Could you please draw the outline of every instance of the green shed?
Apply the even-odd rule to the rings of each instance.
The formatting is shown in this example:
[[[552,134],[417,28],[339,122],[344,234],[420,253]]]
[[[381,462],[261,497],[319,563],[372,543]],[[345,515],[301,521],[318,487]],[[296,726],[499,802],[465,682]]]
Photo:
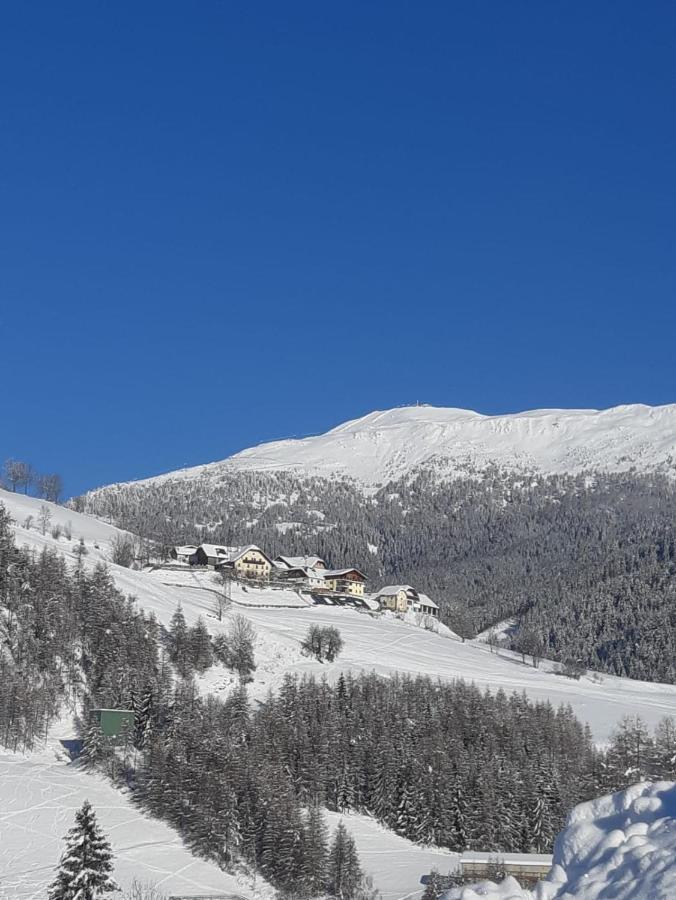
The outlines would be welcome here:
[[[134,723],[134,712],[129,710],[111,709],[95,709],[90,711],[91,715],[97,722],[104,736],[109,737],[116,737],[122,735],[126,730],[129,734],[133,731]]]

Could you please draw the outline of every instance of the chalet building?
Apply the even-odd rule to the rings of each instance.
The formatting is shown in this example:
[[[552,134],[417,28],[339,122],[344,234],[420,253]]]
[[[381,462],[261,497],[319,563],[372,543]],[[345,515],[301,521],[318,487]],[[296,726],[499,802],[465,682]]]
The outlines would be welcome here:
[[[381,588],[373,597],[378,601],[381,609],[401,613],[409,611],[418,612],[438,618],[439,614],[439,607],[426,595],[419,592],[409,585],[391,585]]]
[[[215,569],[231,569],[237,578],[255,578],[262,580],[269,578],[273,566],[272,561],[259,547],[252,545],[241,547],[229,547],[207,544],[202,544],[197,550],[197,565],[212,566]]]
[[[173,547],[170,552],[170,556],[179,562],[190,564],[196,564],[197,560],[197,547],[192,545],[185,545]]]
[[[197,548],[196,555],[196,564],[203,566],[210,566],[214,568],[222,562],[226,561],[229,557],[232,548],[210,544],[202,544]]]
[[[335,570],[317,567],[298,566],[285,569],[278,569],[275,576],[281,580],[287,581],[310,592],[344,594],[357,597],[363,597],[366,578],[359,570],[350,568]]]
[[[352,595],[358,597],[363,597],[365,588],[366,576],[358,570],[353,568],[336,570],[325,570],[324,575],[325,589],[335,593]]]
[[[324,560],[316,556],[289,557],[280,555],[273,560],[275,567],[288,570],[297,569],[326,569],[326,564]]]
[[[409,604],[418,600],[418,593],[409,585],[390,585],[382,588],[375,594],[375,599],[379,602],[382,609],[403,613],[409,609]]]
[[[308,567],[293,567],[277,570],[274,574],[280,580],[287,581],[296,586],[309,591],[321,591],[327,589],[323,569]]]

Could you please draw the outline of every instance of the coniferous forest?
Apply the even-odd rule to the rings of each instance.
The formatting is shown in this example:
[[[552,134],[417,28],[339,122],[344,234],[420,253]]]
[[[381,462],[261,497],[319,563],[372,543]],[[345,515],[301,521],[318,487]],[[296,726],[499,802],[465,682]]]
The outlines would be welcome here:
[[[176,827],[193,850],[227,867],[259,871],[281,890],[308,897],[325,891],[339,869],[345,879],[344,897],[368,894],[349,836],[339,848],[328,848],[321,808],[368,813],[410,840],[460,849],[546,851],[574,803],[646,778],[676,778],[676,725],[667,718],[652,736],[638,719],[622,722],[608,751],[595,749],[588,731],[568,709],[530,702],[523,696],[486,693],[462,682],[442,683],[423,678],[342,675],[336,683],[288,676],[278,693],[253,709],[245,691],[251,664],[247,634],[234,627],[227,654],[200,622],[188,629],[179,609],[168,631],[117,591],[105,568],[67,570],[63,559],[48,551],[35,555],[15,547],[6,515],[0,508],[0,614],[3,653],[0,658],[0,742],[11,749],[26,749],[40,739],[63,704],[80,716],[85,746],[80,764],[103,769],[113,779],[130,787],[138,804]],[[198,696],[192,674],[209,666],[219,653],[240,675],[240,686],[225,701]],[[111,746],[88,715],[89,708],[133,708],[136,721],[120,745]]]

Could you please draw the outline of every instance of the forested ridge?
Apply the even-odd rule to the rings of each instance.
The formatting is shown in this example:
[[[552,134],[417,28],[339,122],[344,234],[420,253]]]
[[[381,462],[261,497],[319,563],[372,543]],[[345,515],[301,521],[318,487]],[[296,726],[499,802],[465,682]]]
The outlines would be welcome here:
[[[450,480],[439,479],[433,467],[425,467],[366,496],[356,483],[343,479],[301,478],[291,473],[225,473],[218,480],[172,479],[104,488],[76,499],[76,508],[99,515],[167,547],[179,542],[219,541],[228,544],[257,543],[273,555],[317,553],[337,565],[358,565],[376,587],[386,583],[410,583],[431,595],[441,606],[443,619],[468,638],[502,620],[515,617],[528,641],[542,655],[633,678],[676,681],[676,488],[672,479],[657,475],[591,473],[575,476],[514,475],[495,469]]]
[[[0,507],[0,626],[1,632],[0,743],[12,749],[28,748],[41,737],[63,704],[79,714],[86,746],[82,764],[100,768],[130,789],[137,803],[176,827],[193,850],[226,867],[259,871],[284,893],[310,897],[324,892],[331,877],[331,861],[321,808],[364,811],[411,840],[461,849],[547,851],[568,810],[577,802],[644,778],[676,778],[676,727],[666,719],[652,737],[636,719],[622,723],[608,752],[594,747],[587,730],[567,708],[556,709],[518,695],[490,694],[462,682],[442,683],[424,678],[343,675],[334,685],[312,678],[287,677],[278,693],[253,709],[248,701],[245,681],[253,661],[235,663],[236,645],[212,639],[202,622],[187,630],[179,609],[167,631],[117,590],[104,567],[68,571],[62,558],[50,551],[34,554],[15,547],[6,516]],[[199,697],[192,673],[206,669],[220,653],[242,675],[240,686],[224,701]],[[88,715],[89,708],[133,708],[136,721],[120,746],[112,747]],[[366,896],[369,887],[356,875],[350,897]],[[342,851],[351,857],[349,835]]]

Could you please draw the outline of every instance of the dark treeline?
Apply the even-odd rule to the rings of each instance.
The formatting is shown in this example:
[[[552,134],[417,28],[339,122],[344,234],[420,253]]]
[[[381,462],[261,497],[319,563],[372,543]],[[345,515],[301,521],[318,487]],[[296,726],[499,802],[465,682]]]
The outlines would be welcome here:
[[[666,718],[652,737],[638,718],[623,720],[607,752],[594,748],[588,732],[567,709],[532,703],[522,696],[491,695],[465,683],[442,684],[423,678],[382,679],[373,675],[341,676],[334,686],[311,678],[287,677],[279,693],[252,712],[243,684],[225,701],[199,698],[191,681],[181,681],[170,691],[125,701],[137,705],[136,728],[123,751],[112,752],[92,728],[87,735],[87,758],[133,786],[139,803],[180,830],[193,850],[229,868],[244,860],[284,891],[303,894],[309,871],[318,871],[313,842],[317,829],[323,833],[319,808],[366,813],[410,840],[462,850],[548,852],[570,809],[579,802],[644,779],[676,778],[676,723]]]
[[[272,555],[317,553],[337,565],[356,565],[368,574],[373,587],[388,582],[411,583],[441,604],[443,619],[467,638],[503,619],[516,618],[527,641],[540,655],[630,677],[674,682],[676,675],[676,486],[668,477],[632,473],[567,476],[513,475],[494,469],[452,480],[442,479],[428,466],[365,497],[355,484],[343,479],[300,478],[290,473],[231,472],[202,479],[169,480],[100,489],[76,500],[76,507],[105,517],[166,547],[184,541],[218,540],[228,544],[260,543]]]
[[[163,674],[157,661],[158,623],[117,591],[106,569],[100,565],[88,574],[82,565],[70,573],[62,556],[48,550],[37,555],[16,547],[4,507],[0,503],[0,743],[13,749],[30,748],[44,733],[62,703],[73,705],[83,698],[108,695],[120,698],[160,677],[170,678],[169,666]]]

